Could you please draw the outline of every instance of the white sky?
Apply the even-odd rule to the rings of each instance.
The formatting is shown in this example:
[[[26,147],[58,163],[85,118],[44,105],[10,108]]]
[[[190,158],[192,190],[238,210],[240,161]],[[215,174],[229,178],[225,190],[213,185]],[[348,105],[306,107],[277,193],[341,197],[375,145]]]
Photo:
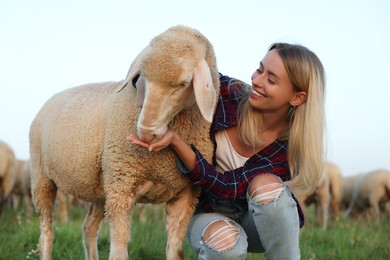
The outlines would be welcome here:
[[[390,115],[390,50],[390,1],[384,0],[365,1],[361,0],[302,1],[222,0],[171,1],[167,0],[118,1],[70,0],[64,1],[46,0],[0,0],[0,138],[11,146],[19,159],[27,159],[29,155],[28,134],[31,122],[46,100],[54,94],[64,89],[91,82],[124,80],[131,62],[139,51],[156,35],[173,25],[184,24],[200,30],[214,45],[219,69],[222,73],[250,82],[250,77],[265,54],[269,45],[277,40],[302,44],[316,52],[324,64],[327,75],[327,96],[326,105],[329,146],[329,159],[339,165],[345,176],[381,168],[390,169]]]

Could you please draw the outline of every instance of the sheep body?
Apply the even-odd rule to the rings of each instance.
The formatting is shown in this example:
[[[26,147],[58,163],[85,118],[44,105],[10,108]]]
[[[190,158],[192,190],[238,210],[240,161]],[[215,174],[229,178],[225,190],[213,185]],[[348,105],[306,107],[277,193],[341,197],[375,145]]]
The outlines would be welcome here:
[[[334,220],[338,220],[340,215],[341,202],[343,194],[342,175],[340,168],[336,165],[336,164],[328,162],[326,166],[327,171],[329,180],[330,196],[331,194],[330,203],[330,207],[332,211],[332,216]]]
[[[330,193],[329,190],[329,178],[327,174],[323,174],[322,177],[317,186],[312,192],[305,190],[298,189],[292,185],[291,187],[301,206],[303,211],[306,212],[306,206],[314,202],[316,206],[316,218],[321,217],[323,229],[326,229],[327,227],[329,212]],[[320,211],[321,215],[318,214]]]
[[[350,189],[348,213],[355,217],[362,213],[367,213],[367,216],[373,220],[378,222],[382,211],[390,220],[390,210],[387,204],[390,200],[390,171],[384,170],[376,170],[367,173],[351,177],[345,185],[345,186],[349,186],[353,185]]]
[[[83,225],[83,236],[86,259],[97,259],[97,240],[99,225],[104,213],[110,224],[110,259],[127,259],[127,244],[129,240],[130,228],[129,218],[133,205],[137,202],[166,203],[167,259],[182,259],[182,248],[187,226],[193,213],[197,200],[197,193],[190,184],[189,180],[179,173],[176,162],[176,157],[170,147],[158,153],[151,153],[127,141],[126,136],[130,133],[145,133],[144,127],[154,136],[163,134],[167,127],[180,134],[186,142],[195,144],[208,160],[212,159],[213,145],[209,138],[210,123],[202,117],[201,106],[196,98],[198,65],[206,63],[210,66],[208,71],[214,93],[211,97],[216,104],[219,88],[219,84],[215,58],[211,44],[196,30],[181,25],[170,29],[153,39],[149,45],[133,62],[126,79],[121,82],[111,82],[90,84],[66,90],[50,98],[33,121],[30,131],[30,145],[32,169],[32,191],[34,203],[40,216],[41,231],[39,250],[42,258],[50,258],[53,238],[51,223],[53,206],[57,188],[78,198],[93,203]],[[145,76],[145,99],[141,110],[136,100],[137,92],[133,87],[125,87],[132,80],[137,72]],[[192,40],[184,41],[187,52],[177,52],[182,44],[180,39],[192,36]],[[214,112],[215,104],[206,109],[211,116]],[[150,109],[151,103],[158,106],[158,110]],[[157,130],[148,126],[158,122]],[[187,56],[191,48],[195,50],[192,56]],[[158,92],[157,100],[152,96]]]
[[[335,164],[327,161],[325,169],[326,174],[324,174],[318,185],[314,191],[312,192],[295,188],[292,186],[293,191],[297,198],[301,203],[303,210],[305,211],[306,206],[312,204],[310,203],[315,203],[316,218],[320,218],[318,213],[321,213],[321,218],[323,229],[327,228],[329,216],[329,207],[332,211],[333,219],[337,220],[339,218],[339,214],[341,205],[342,195],[343,190],[342,183],[342,175],[339,167]]]
[[[15,175],[16,165],[17,161],[13,149],[6,143],[0,140],[0,215],[1,215],[3,207],[4,200],[9,196],[15,184]]]
[[[24,196],[26,203],[26,217],[27,219],[31,219],[33,211],[33,207],[31,191],[31,174],[30,165],[30,161],[29,159],[24,162],[21,175],[22,175],[21,181],[22,193]]]
[[[14,210],[17,210],[20,202],[23,202],[24,196],[22,183],[23,175],[23,170],[25,162],[25,160],[16,159],[15,178],[15,180],[13,188],[11,192],[12,196],[12,205]]]
[[[362,181],[363,173],[362,173],[354,175],[346,176],[345,175],[342,179],[342,184],[343,190],[341,204],[341,209],[345,211],[346,211],[346,215],[350,215],[355,218],[358,216],[358,212],[354,209],[350,208],[353,198],[355,191],[359,185],[360,182]]]

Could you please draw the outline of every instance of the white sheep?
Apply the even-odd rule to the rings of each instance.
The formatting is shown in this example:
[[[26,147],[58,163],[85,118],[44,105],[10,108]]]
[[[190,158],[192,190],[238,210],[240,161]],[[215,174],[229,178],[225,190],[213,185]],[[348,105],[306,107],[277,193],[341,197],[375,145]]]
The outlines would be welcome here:
[[[149,45],[136,57],[124,81],[90,84],[66,90],[50,98],[33,121],[30,131],[30,146],[32,169],[32,191],[34,204],[40,217],[41,236],[39,242],[39,254],[44,259],[50,259],[53,240],[52,214],[57,187],[63,191],[83,200],[93,203],[83,225],[83,241],[87,259],[98,259],[97,242],[98,231],[104,212],[110,228],[110,259],[128,259],[127,245],[130,237],[130,214],[135,203],[166,203],[167,259],[183,259],[182,249],[187,227],[196,206],[198,193],[186,178],[178,172],[177,159],[172,149],[168,148],[158,153],[150,153],[144,149],[130,143],[125,139],[129,134],[138,132],[140,136],[161,136],[169,128],[179,133],[186,142],[195,144],[208,160],[212,159],[213,145],[209,137],[210,124],[216,105],[219,93],[219,80],[213,48],[210,42],[198,31],[184,26],[175,26],[152,39]],[[136,90],[133,86],[126,87],[139,72],[145,80],[144,102],[142,109],[136,101]]]
[[[31,192],[31,164],[29,159],[27,159],[23,165],[22,172],[22,181],[21,179],[22,185],[21,183],[22,188],[22,192],[24,195],[26,203],[26,217],[27,219],[31,219],[33,211],[32,197]]]
[[[59,221],[63,223],[64,223],[68,222],[71,217],[70,212],[70,208],[73,207],[79,207],[84,206],[82,202],[81,204],[80,201],[70,194],[65,193],[60,190],[57,190],[56,200],[57,198],[56,205],[57,203]]]
[[[293,190],[294,194],[300,203],[302,209],[306,214],[306,206],[314,202],[315,206],[316,214],[315,214],[317,221],[320,215],[321,217],[323,230],[327,229],[328,220],[329,212],[330,194],[329,189],[330,185],[329,184],[329,178],[327,174],[323,174],[321,179],[318,184],[315,190],[311,191],[299,189],[291,185],[291,189]]]
[[[15,178],[16,160],[15,154],[13,150],[6,142],[0,141],[0,214],[1,216],[4,201],[8,198],[14,186],[15,182]]]
[[[23,169],[25,162],[25,160],[18,159],[16,160],[15,175],[15,180],[13,188],[11,192],[13,209],[16,210],[19,208],[19,203],[23,203],[24,196],[23,191],[22,183],[23,175]]]
[[[352,203],[355,192],[358,188],[359,184],[363,179],[364,174],[363,173],[359,173],[359,174],[347,176],[344,176],[342,179],[343,193],[341,203],[341,209],[344,210],[347,216],[349,215],[354,218],[358,218],[360,214],[357,210],[357,208],[353,209],[352,210],[351,203]]]
[[[319,219],[319,213],[321,213],[321,218],[323,226],[323,230],[327,228],[329,216],[329,208],[333,209],[332,210],[332,215],[334,220],[338,220],[341,205],[342,193],[343,188],[342,185],[342,176],[340,168],[335,164],[327,161],[325,169],[326,174],[323,175],[323,177],[314,191],[310,192],[303,190],[298,189],[291,186],[297,199],[301,202],[302,209],[305,211],[306,206],[310,205],[311,203],[315,203],[315,208],[316,218]]]
[[[341,170],[336,164],[332,163],[327,163],[326,169],[328,174],[330,189],[331,200],[330,203],[330,207],[332,211],[332,215],[334,220],[338,220],[340,216],[341,203],[343,194],[342,175]]]
[[[390,171],[386,170],[376,170],[357,176],[359,177],[354,179],[357,181],[353,182],[349,180],[353,185],[352,194],[349,206],[347,212],[354,216],[358,215],[360,213],[367,213],[367,217],[376,222],[379,222],[381,214],[381,212],[390,220],[390,209],[387,204],[390,200]]]

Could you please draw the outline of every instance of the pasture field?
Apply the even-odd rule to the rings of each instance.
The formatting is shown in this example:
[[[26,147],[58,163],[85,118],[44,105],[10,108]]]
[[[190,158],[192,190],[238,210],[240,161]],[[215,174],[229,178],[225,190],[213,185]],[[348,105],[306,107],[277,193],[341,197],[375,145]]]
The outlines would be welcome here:
[[[303,259],[376,259],[390,260],[390,222],[384,219],[378,224],[363,220],[357,221],[343,217],[337,222],[330,222],[326,231],[322,230],[321,224],[314,222],[313,209],[309,206],[305,228],[301,230],[301,254]],[[38,259],[36,251],[39,235],[39,228],[38,219],[36,213],[31,221],[26,221],[23,210],[17,211],[6,209],[0,219],[0,259]],[[130,259],[165,259],[165,249],[166,237],[163,211],[161,207],[154,208],[147,204],[143,219],[140,207],[136,206],[134,212],[132,226],[132,240],[128,247]],[[55,240],[53,250],[53,259],[84,259],[84,253],[82,243],[81,229],[86,209],[78,207],[73,207],[70,212],[70,221],[66,223],[60,223],[57,215],[55,222]],[[100,259],[108,259],[109,249],[109,231],[107,222],[102,222],[98,243]],[[197,259],[186,242],[184,250],[185,259]],[[248,259],[265,259],[262,254],[249,254]]]

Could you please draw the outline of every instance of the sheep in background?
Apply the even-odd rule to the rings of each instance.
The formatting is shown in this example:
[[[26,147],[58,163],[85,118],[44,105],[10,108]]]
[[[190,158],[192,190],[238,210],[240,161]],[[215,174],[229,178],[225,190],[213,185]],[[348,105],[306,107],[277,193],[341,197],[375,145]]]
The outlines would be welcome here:
[[[70,197],[72,195],[66,194],[60,190],[57,190],[56,198],[58,203],[58,213],[60,221],[65,223],[69,221],[69,217]]]
[[[16,159],[13,149],[6,143],[0,140],[0,215],[2,214],[3,204],[10,194],[14,186],[15,181],[15,177]]]
[[[33,121],[30,131],[30,148],[32,168],[32,192],[34,204],[39,215],[41,234],[39,241],[39,255],[45,259],[50,259],[54,237],[52,222],[54,202],[57,188],[80,199],[91,202],[91,207],[83,225],[83,241],[87,259],[98,259],[97,242],[99,226],[104,214],[109,223],[110,231],[110,259],[128,259],[127,246],[130,234],[130,214],[135,203],[166,203],[167,259],[183,259],[182,249],[187,227],[196,206],[198,193],[186,178],[179,173],[175,153],[169,147],[158,153],[151,153],[127,141],[128,134],[137,132],[145,140],[146,136],[160,137],[165,133],[168,127],[180,134],[186,142],[195,144],[208,160],[212,159],[213,145],[209,137],[209,130],[219,93],[219,80],[213,48],[210,42],[198,31],[184,26],[178,26],[171,28],[154,38],[146,48],[136,57],[124,81],[90,84],[66,90],[49,99]],[[136,88],[126,87],[140,72],[145,80],[145,93],[139,93],[144,101],[142,108],[136,101]]]
[[[23,165],[22,172],[22,178],[21,182],[22,190],[26,203],[26,217],[27,219],[31,219],[33,211],[33,207],[31,191],[31,169],[30,171],[31,164],[29,159],[28,158]]]
[[[330,207],[332,214],[332,216],[334,220],[338,220],[340,215],[341,204],[343,193],[342,173],[340,169],[336,164],[328,162],[326,166],[326,169],[329,180],[329,186],[331,198],[330,199]]]
[[[349,215],[353,217],[354,218],[358,218],[359,214],[360,215],[356,208],[352,210],[350,207],[353,200],[354,193],[362,179],[363,174],[362,173],[358,174],[349,176],[344,176],[342,179],[343,193],[341,203],[341,209],[345,212],[347,216]]]
[[[324,230],[327,229],[328,220],[329,212],[330,194],[329,189],[329,178],[327,174],[323,174],[321,179],[318,184],[315,190],[311,192],[306,190],[298,189],[291,185],[291,188],[299,202],[302,208],[303,212],[306,212],[306,206],[314,202],[316,206],[315,215],[318,220],[321,215],[322,225]],[[317,214],[320,212],[322,214]]]
[[[329,216],[329,208],[331,209],[332,215],[334,220],[338,220],[340,212],[341,202],[343,194],[342,193],[343,189],[342,184],[342,175],[339,167],[335,164],[327,161],[325,170],[326,174],[323,175],[323,179],[319,183],[316,189],[312,192],[301,190],[291,187],[295,195],[300,202],[304,212],[306,207],[312,203],[315,203],[315,213],[317,220],[321,217],[323,228],[324,229],[328,228],[327,227]]]
[[[18,159],[16,160],[15,175],[15,180],[13,188],[11,192],[12,207],[15,211],[19,208],[19,204],[24,202],[23,201],[24,197],[22,185],[23,172],[22,172],[25,162],[25,160]]]
[[[70,194],[67,194],[61,191],[62,190],[57,190],[56,200],[58,211],[58,217],[61,223],[66,223],[72,218],[70,210],[71,207],[82,207],[86,206],[82,203],[76,198]]]
[[[390,219],[390,210],[387,204],[390,200],[390,171],[384,170],[376,170],[359,176],[354,183],[352,195],[348,210],[348,214],[350,211],[352,214],[361,213],[367,211],[367,217],[377,222],[380,220],[381,212],[385,214],[388,219]]]
[[[135,207],[138,207],[138,214],[139,215],[133,216],[133,221],[137,219],[142,223],[146,223],[146,222],[148,218],[154,220],[154,221],[158,221],[162,218],[161,217],[160,215],[163,209],[162,206],[162,204],[136,204]]]

